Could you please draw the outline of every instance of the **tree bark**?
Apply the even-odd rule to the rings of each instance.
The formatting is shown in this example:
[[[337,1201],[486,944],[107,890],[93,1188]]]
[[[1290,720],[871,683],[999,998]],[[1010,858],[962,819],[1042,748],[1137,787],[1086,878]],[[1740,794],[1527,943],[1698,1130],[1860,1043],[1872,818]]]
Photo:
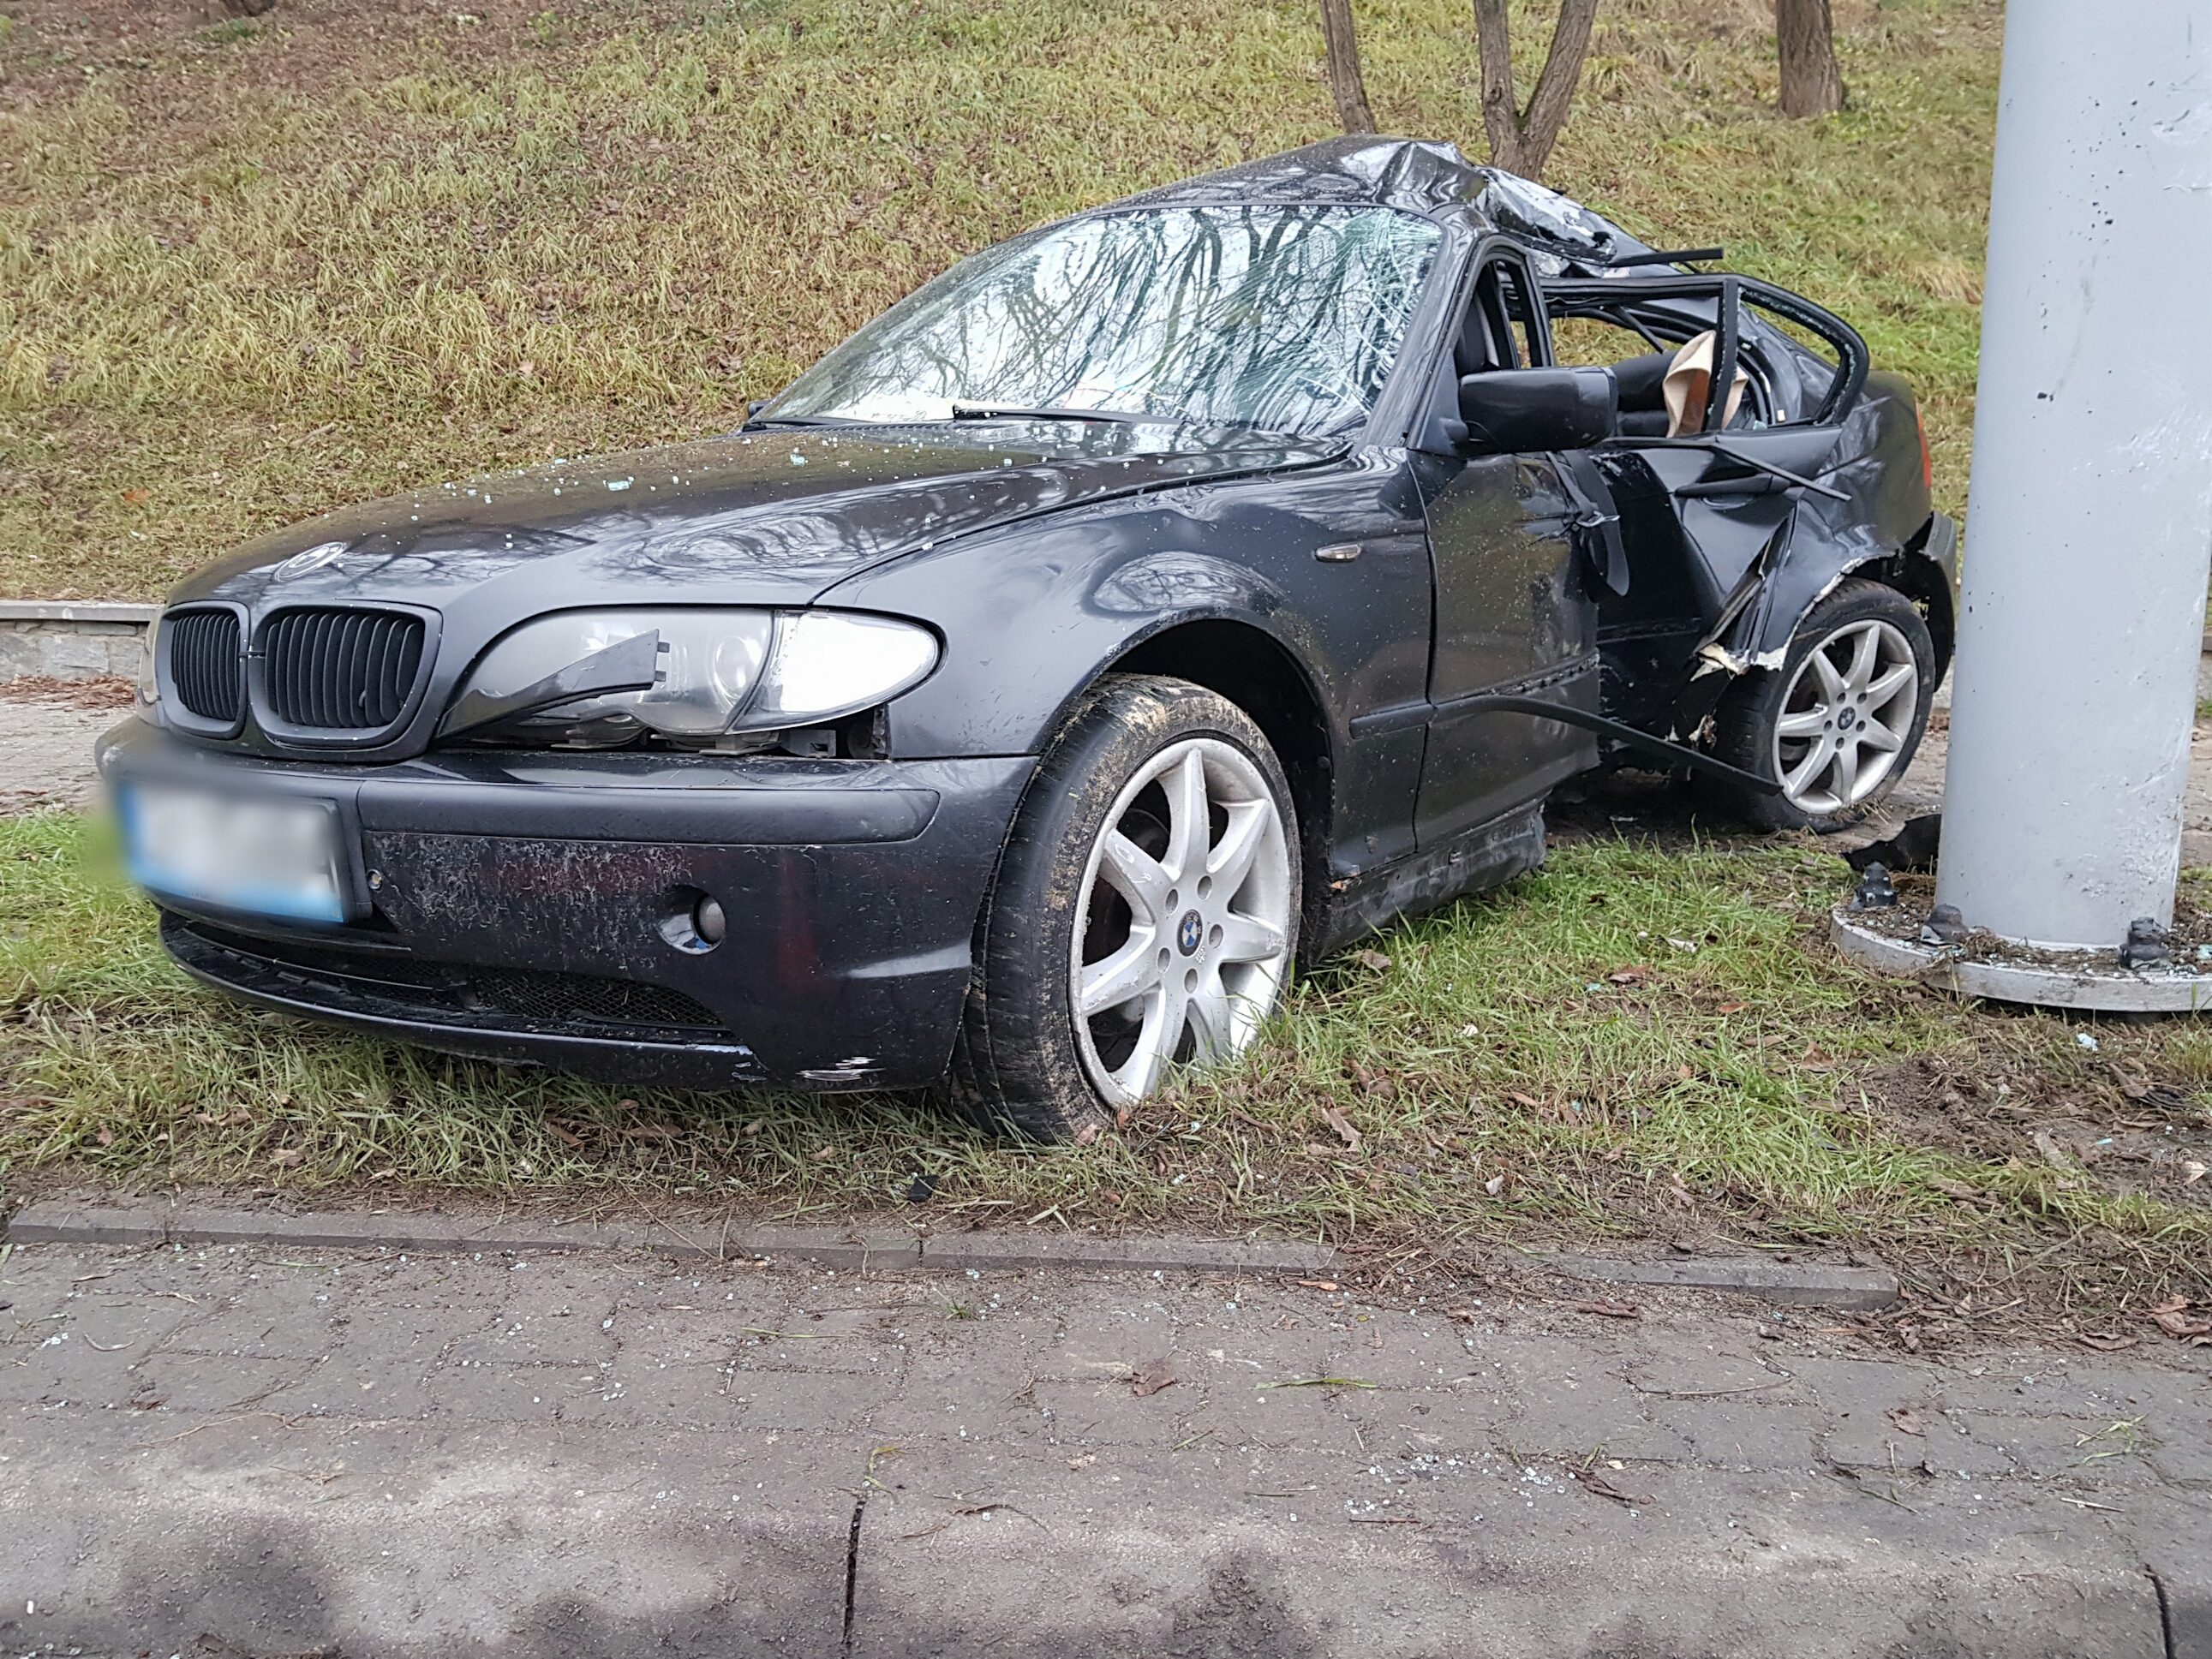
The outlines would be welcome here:
[[[1835,55],[1831,0],[1775,0],[1780,76],[1780,107],[1785,117],[1802,118],[1833,113],[1844,107],[1844,89]]]
[[[1493,165],[1531,179],[1539,178],[1563,129],[1587,53],[1598,0],[1562,0],[1549,52],[1526,109],[1516,107],[1512,66],[1507,0],[1473,0],[1476,19],[1484,118]]]
[[[1326,49],[1328,81],[1340,121],[1347,133],[1370,133],[1376,129],[1364,87],[1351,0],[1321,0],[1321,15]]]

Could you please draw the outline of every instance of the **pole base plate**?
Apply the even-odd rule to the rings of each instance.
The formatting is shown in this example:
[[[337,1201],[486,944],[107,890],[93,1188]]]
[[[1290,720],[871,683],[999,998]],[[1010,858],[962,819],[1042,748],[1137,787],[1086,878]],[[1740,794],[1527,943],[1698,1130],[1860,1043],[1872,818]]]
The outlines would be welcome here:
[[[1831,939],[1844,956],[1864,968],[1965,996],[2038,1006],[2100,1012],[2185,1013],[2212,1012],[2212,975],[2181,969],[2122,969],[2111,951],[2082,951],[2075,962],[2049,951],[2038,951],[2035,960],[2008,961],[1964,955],[1957,949],[1899,939],[1871,928],[1840,905],[1832,912]]]

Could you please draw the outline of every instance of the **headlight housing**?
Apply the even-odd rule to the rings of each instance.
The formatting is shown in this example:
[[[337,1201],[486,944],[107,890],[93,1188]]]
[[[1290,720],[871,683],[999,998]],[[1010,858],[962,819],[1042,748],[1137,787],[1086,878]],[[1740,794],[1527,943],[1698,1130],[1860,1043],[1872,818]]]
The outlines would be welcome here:
[[[157,652],[162,622],[162,611],[157,609],[145,632],[137,683],[137,711],[149,720],[155,719],[161,699],[157,663]]]
[[[523,623],[493,643],[466,677],[441,726],[442,736],[492,733],[595,745],[628,743],[646,729],[679,744],[704,746],[728,738],[824,724],[885,702],[927,678],[939,661],[937,636],[915,623],[856,612],[690,607],[625,608],[553,613]]]

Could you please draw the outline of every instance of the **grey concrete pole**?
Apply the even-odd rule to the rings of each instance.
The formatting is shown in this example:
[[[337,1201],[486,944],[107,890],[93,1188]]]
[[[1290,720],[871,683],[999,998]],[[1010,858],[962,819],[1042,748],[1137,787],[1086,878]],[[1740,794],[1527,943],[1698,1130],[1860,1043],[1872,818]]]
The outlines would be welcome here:
[[[2037,945],[2117,947],[2135,916],[2170,921],[2212,539],[2212,0],[2012,0],[2005,27],[1964,576],[1937,896],[1976,927]]]

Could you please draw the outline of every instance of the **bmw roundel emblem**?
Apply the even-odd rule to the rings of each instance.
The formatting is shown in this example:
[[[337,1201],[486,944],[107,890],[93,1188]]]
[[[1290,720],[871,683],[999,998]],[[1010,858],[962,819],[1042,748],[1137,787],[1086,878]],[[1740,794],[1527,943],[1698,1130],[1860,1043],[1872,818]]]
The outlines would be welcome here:
[[[1177,928],[1176,941],[1179,951],[1185,956],[1194,954],[1200,946],[1203,935],[1203,924],[1200,914],[1194,909],[1187,913],[1182,919]]]
[[[323,568],[338,561],[347,550],[348,544],[343,541],[330,541],[312,547],[289,557],[276,567],[271,574],[272,579],[280,581],[295,579]]]

